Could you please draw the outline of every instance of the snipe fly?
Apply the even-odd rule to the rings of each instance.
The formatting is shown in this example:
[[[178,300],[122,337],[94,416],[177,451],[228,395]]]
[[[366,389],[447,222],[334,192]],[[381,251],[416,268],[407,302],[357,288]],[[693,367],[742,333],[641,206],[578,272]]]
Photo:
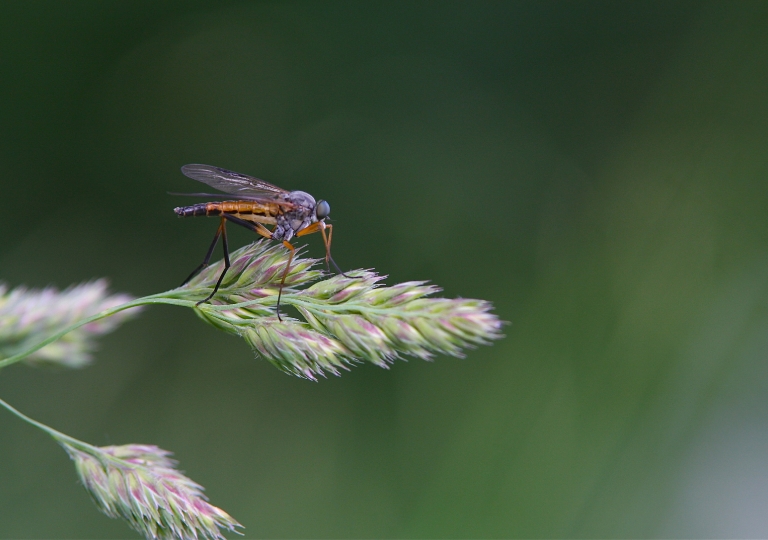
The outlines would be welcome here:
[[[330,261],[341,274],[345,275],[331,257],[330,251],[333,225],[324,223],[330,212],[329,202],[322,200],[317,201],[309,194],[302,191],[289,191],[253,177],[210,165],[188,164],[181,169],[184,175],[233,196],[231,200],[204,203],[174,208],[175,213],[181,217],[200,216],[220,216],[220,223],[212,242],[203,261],[184,282],[185,284],[207,266],[220,237],[223,243],[224,267],[211,294],[196,304],[201,304],[211,299],[217,292],[230,266],[226,228],[227,221],[244,227],[268,239],[280,241],[291,252],[281,279],[277,305],[277,315],[280,320],[279,307],[283,287],[295,253],[295,247],[290,243],[290,239],[321,231],[326,250],[326,266]],[[187,195],[212,197],[228,197],[220,194],[193,193]],[[273,225],[272,231],[264,225]]]

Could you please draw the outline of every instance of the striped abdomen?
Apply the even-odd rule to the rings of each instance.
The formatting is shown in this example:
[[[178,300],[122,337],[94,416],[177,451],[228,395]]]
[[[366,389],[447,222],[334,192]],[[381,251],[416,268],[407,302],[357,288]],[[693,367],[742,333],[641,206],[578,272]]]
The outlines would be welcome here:
[[[174,209],[176,214],[183,217],[200,216],[217,216],[224,213],[234,215],[246,219],[249,217],[260,217],[259,222],[274,223],[274,218],[281,212],[281,205],[251,201],[224,201],[222,202],[214,202],[202,203],[184,207],[178,207]]]

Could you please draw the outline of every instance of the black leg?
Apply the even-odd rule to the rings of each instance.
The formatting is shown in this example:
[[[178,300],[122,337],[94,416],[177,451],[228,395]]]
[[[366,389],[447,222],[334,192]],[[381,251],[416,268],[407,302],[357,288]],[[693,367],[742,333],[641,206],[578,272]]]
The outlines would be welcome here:
[[[272,233],[260,223],[252,223],[227,214],[223,214],[223,217],[232,222],[247,228],[268,239],[272,239]],[[290,251],[290,256],[283,273],[280,285],[276,307],[276,313],[278,318],[282,323],[282,319],[279,312],[280,303],[284,282],[290,269],[292,260],[294,257],[295,249],[288,241],[283,241],[283,243]]]
[[[224,254],[224,268],[211,294],[207,297],[196,304],[199,305],[211,299],[217,292],[230,266],[228,247],[226,232],[226,220],[244,227],[268,239],[272,239],[272,232],[259,223],[253,223],[229,214],[221,214],[222,219],[218,230],[202,264],[183,282],[186,283],[207,266],[220,235],[222,237]],[[282,242],[290,251],[289,258],[282,275],[276,307],[276,313],[279,320],[282,321],[279,311],[280,303],[285,280],[290,270],[292,261],[295,254],[295,248],[287,241]],[[330,259],[334,266],[343,274],[333,259]]]
[[[244,220],[232,215],[228,214],[222,214],[222,218],[228,220],[233,223],[243,227],[260,234],[257,228],[257,224]],[[270,236],[266,237],[270,239]]]
[[[217,292],[230,266],[230,261],[228,251],[228,244],[226,230],[226,222],[224,218],[222,218],[221,223],[217,232],[217,239],[220,234],[222,237],[224,260],[224,268],[220,275],[212,292],[204,299],[196,303],[197,306],[210,300]],[[215,241],[208,253],[207,259],[209,259],[212,251],[215,246]],[[205,262],[207,265],[207,260]]]
[[[288,242],[284,240],[283,242],[284,246],[290,250],[290,255],[287,263],[281,280],[276,308],[276,312],[279,320],[282,322],[279,312],[280,301],[285,280],[289,272],[291,265],[293,259],[295,254],[295,249],[293,245]]]
[[[338,273],[347,278],[354,279],[362,278],[362,276],[351,276],[344,273],[333,259],[330,253],[330,250],[332,238],[333,226],[328,223],[325,227],[320,229],[325,244],[326,250],[326,266],[330,274],[329,261],[330,261],[336,269]],[[328,234],[326,237],[325,229],[328,228]]]
[[[181,285],[182,286],[186,284],[201,271],[206,267],[207,267],[213,252],[217,244],[219,238],[222,232],[223,219],[222,222],[217,230],[212,242],[205,257],[203,261],[184,281]]]
[[[362,278],[364,276],[351,276],[343,272],[331,256],[329,254],[328,258],[333,265],[337,271],[338,273],[347,278],[354,279]],[[330,274],[330,269],[329,272]]]

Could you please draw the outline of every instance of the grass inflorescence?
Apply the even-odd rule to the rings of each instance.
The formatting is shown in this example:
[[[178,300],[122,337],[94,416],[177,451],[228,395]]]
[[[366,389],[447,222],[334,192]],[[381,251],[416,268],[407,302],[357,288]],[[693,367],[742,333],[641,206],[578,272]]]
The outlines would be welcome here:
[[[287,373],[313,380],[328,373],[337,375],[352,364],[363,360],[385,368],[396,359],[407,355],[428,360],[439,354],[463,357],[465,348],[487,343],[500,337],[502,323],[491,311],[491,304],[483,300],[433,298],[440,288],[417,280],[389,286],[381,285],[384,277],[368,269],[327,277],[314,267],[318,260],[306,258],[296,258],[286,279],[281,302],[296,308],[304,320],[276,316],[275,306],[282,273],[288,260],[288,253],[281,246],[259,241],[230,254],[232,264],[217,294],[209,303],[197,306],[197,313],[207,322],[223,330],[243,337],[256,352]],[[184,286],[171,292],[175,298],[202,299],[211,291],[223,267],[220,262],[206,269]]]
[[[29,289],[22,286],[10,290],[0,283],[0,358],[14,355],[30,347],[44,336],[55,333],[83,319],[131,301],[132,297],[125,294],[108,294],[106,280],[102,279],[70,287],[62,291],[52,287],[41,289]],[[92,359],[92,354],[96,347],[96,338],[113,330],[123,322],[136,314],[137,310],[120,312],[111,317],[101,318],[67,333],[56,341],[26,356],[24,362],[74,368],[86,366]]]

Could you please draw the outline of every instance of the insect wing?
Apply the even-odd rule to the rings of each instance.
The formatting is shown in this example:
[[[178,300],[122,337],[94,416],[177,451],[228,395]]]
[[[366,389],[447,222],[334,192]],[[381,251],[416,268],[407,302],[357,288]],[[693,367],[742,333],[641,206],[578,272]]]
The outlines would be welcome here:
[[[200,164],[188,164],[181,168],[183,175],[206,184],[223,192],[243,196],[257,196],[273,198],[290,192],[262,180],[243,174],[213,166]]]
[[[244,195],[238,194],[236,197],[237,200],[261,202],[272,204],[277,204],[285,208],[292,208],[296,206],[292,203],[275,198],[272,195],[268,196]],[[220,193],[193,193],[171,192],[167,192],[169,195],[178,196],[197,197],[209,199],[234,199],[231,195]]]

